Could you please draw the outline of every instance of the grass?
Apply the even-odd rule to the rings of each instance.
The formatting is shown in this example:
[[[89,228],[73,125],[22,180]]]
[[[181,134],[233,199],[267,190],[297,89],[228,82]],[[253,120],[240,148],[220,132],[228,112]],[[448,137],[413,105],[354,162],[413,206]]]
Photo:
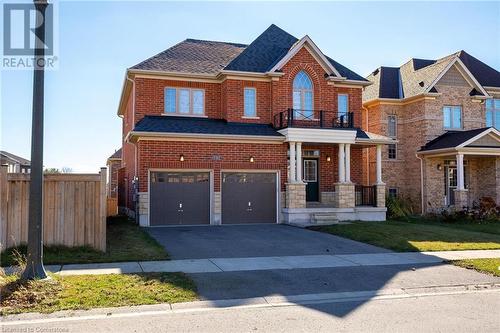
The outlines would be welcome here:
[[[149,304],[183,302],[197,300],[196,288],[194,282],[182,273],[144,273],[140,274],[125,274],[62,276],[51,274],[51,279],[47,281],[38,280],[25,282],[21,282],[17,276],[0,276],[0,315],[13,314],[27,312],[42,312],[47,313],[62,310],[69,310]]]
[[[500,277],[500,258],[492,258],[490,259],[471,259],[465,260],[451,261],[452,264],[469,269],[473,269],[484,273],[488,273]]]
[[[164,260],[169,258],[168,254],[163,247],[159,244],[143,230],[133,222],[124,217],[114,217],[108,218],[107,227],[107,249],[105,253],[99,251],[87,246],[82,247],[48,246],[44,246],[44,264],[90,263],[107,262],[116,262],[146,260]],[[26,246],[22,245],[17,247],[8,249],[1,254],[1,266],[7,266],[15,264],[14,255],[16,250],[22,255],[26,255]]]
[[[408,222],[440,226],[471,231],[498,234],[500,235],[500,223],[489,222],[479,223],[462,222],[448,223],[444,223],[438,220],[434,219],[419,217],[411,217]]]
[[[500,249],[500,235],[494,231],[499,230],[492,226],[484,229],[483,225],[463,225],[440,224],[424,221],[414,220],[410,222],[396,221],[390,221],[378,223],[356,222],[351,224],[313,227],[311,229],[336,235],[382,247],[400,252],[425,251],[464,250]]]

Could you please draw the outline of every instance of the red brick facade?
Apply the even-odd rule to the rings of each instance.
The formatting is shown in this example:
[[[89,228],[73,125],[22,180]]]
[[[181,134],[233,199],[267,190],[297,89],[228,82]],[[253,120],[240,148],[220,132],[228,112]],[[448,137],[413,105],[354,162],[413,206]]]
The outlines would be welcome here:
[[[282,67],[283,74],[280,78],[254,79],[248,78],[236,79],[232,77],[211,82],[193,79],[189,80],[135,77],[135,85],[129,97],[123,119],[123,164],[127,185],[127,206],[134,210],[132,180],[137,176],[140,192],[148,191],[148,169],[209,169],[214,171],[214,190],[219,192],[220,170],[254,169],[269,170],[279,170],[281,175],[281,188],[284,192],[287,175],[287,156],[288,144],[192,142],[182,141],[163,141],[141,140],[134,144],[125,142],[125,138],[137,122],[147,115],[164,115],[164,92],[166,87],[181,87],[203,89],[205,93],[205,116],[209,118],[224,119],[230,122],[249,122],[267,124],[273,123],[273,116],[292,107],[292,84],[296,74],[303,69],[310,77],[314,86],[314,110],[330,111],[324,120],[329,121],[337,114],[337,94],[349,94],[349,111],[354,113],[354,125],[361,128],[362,102],[362,88],[340,87],[327,81],[325,69],[321,66],[306,48],[303,48]],[[334,191],[334,184],[337,180],[337,146],[332,144],[311,146],[304,144],[304,149],[319,149],[321,153],[319,166],[320,178],[320,191]],[[364,150],[353,146],[351,152],[351,181],[361,184],[365,183],[363,176],[365,170],[362,156]],[[246,86],[256,88],[256,106],[257,118],[244,118],[244,110],[243,93]],[[184,157],[184,162],[179,161],[181,153]],[[251,156],[255,158],[254,164],[249,161]],[[326,162],[329,155],[330,161]]]

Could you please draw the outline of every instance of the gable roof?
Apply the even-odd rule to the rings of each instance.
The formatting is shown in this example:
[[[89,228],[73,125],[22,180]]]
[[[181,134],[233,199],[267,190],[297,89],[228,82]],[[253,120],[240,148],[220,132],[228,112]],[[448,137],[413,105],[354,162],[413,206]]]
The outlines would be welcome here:
[[[26,159],[13,154],[5,151],[0,151],[0,164],[3,164],[7,162],[8,161],[22,165],[24,165],[28,166],[32,163],[30,161]]]
[[[175,133],[207,134],[226,135],[264,136],[279,137],[283,136],[269,124],[241,123],[233,122],[229,122],[219,119],[202,118],[175,116],[146,116],[136,124],[133,132]]]
[[[249,45],[234,43],[187,39],[160,53],[130,68],[131,70],[152,71],[175,73],[217,75],[221,70],[243,72],[260,73],[264,74],[272,69],[280,60],[284,58],[297,43],[306,38],[313,44],[307,36],[300,40],[277,26],[272,24]],[[365,78],[323,54],[318,49],[318,53],[325,58],[325,63],[336,70],[343,77],[349,80],[368,82]]]
[[[421,147],[420,152],[435,150],[439,149],[454,148],[468,143],[469,140],[485,135],[491,132],[499,133],[494,128],[488,127],[490,128],[483,128],[465,131],[449,131],[428,142],[427,144]]]
[[[216,74],[228,64],[246,48],[245,44],[189,39],[177,44],[170,48],[130,68],[132,69],[169,72],[177,72],[199,74]]]
[[[499,72],[473,57],[464,51],[460,51],[436,60],[424,59],[412,59],[399,67],[381,67],[370,74],[367,78],[375,84],[368,86],[363,94],[363,100],[366,101],[378,98],[394,98],[398,99],[411,97],[426,93],[438,92],[434,86],[444,73],[454,65],[462,68],[463,72],[470,77],[471,81],[474,86],[471,90],[471,95],[486,95],[483,86],[494,87],[500,87],[500,72]]]
[[[122,157],[122,148],[119,148],[119,149],[115,151],[112,155],[107,158],[109,159],[121,159]]]

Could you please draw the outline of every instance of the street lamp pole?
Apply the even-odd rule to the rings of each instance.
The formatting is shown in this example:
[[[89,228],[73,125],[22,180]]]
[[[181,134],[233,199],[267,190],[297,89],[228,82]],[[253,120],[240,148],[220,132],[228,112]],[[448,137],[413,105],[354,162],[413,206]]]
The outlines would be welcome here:
[[[31,174],[29,204],[28,229],[28,252],[26,266],[21,278],[28,280],[37,279],[46,279],[47,275],[43,265],[43,154],[43,132],[44,110],[44,78],[45,56],[45,11],[48,4],[46,0],[39,1],[35,0],[34,2],[37,13],[36,17],[34,61],[35,60],[34,70],[33,93],[32,120],[31,159]]]

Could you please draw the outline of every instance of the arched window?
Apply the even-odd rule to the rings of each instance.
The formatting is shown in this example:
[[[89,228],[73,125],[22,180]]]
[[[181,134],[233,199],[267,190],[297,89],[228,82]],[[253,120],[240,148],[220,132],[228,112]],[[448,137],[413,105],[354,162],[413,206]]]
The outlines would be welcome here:
[[[293,108],[301,111],[295,111],[295,118],[311,118],[313,114],[313,85],[311,80],[307,74],[303,71],[298,72],[293,81]]]

